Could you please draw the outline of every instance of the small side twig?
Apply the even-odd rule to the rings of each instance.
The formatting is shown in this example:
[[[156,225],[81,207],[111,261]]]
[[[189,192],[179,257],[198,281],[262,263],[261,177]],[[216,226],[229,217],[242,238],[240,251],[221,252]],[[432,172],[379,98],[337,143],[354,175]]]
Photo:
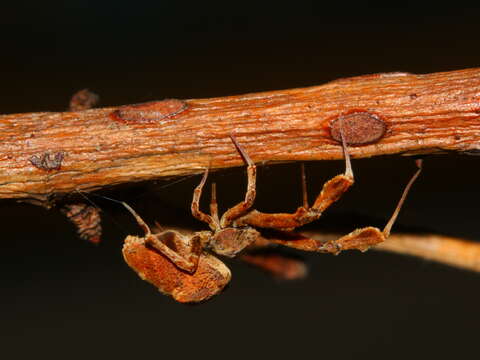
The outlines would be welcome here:
[[[473,271],[480,272],[480,243],[465,240],[457,238],[438,235],[396,234],[388,241],[373,248],[376,250],[392,252],[406,255],[410,255],[442,263],[448,265]]]
[[[397,233],[393,233],[388,240],[371,248],[373,250],[391,252],[399,254],[413,256],[472,271],[480,272],[480,243],[460,238],[433,234]],[[324,233],[316,231],[312,231],[304,233],[308,236],[321,241],[328,241],[337,238],[342,235],[331,233]]]

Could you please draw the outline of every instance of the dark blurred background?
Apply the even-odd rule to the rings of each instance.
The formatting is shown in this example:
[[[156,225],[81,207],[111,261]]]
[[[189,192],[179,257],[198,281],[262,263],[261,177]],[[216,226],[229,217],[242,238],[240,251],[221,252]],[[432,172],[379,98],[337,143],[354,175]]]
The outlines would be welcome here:
[[[234,277],[225,293],[200,306],[183,306],[159,294],[153,287],[139,279],[123,262],[120,251],[124,236],[140,232],[129,215],[116,204],[92,197],[104,211],[104,241],[96,247],[77,238],[74,228],[61,214],[25,204],[0,202],[2,232],[0,268],[1,280],[0,341],[5,359],[50,358],[211,358],[348,358],[388,359],[465,357],[477,354],[480,275],[413,258],[376,252],[330,255],[305,255],[311,272],[307,280],[283,284],[244,264],[228,261]],[[1,4],[0,113],[66,110],[71,94],[86,87],[100,94],[102,107],[167,98],[200,98],[317,85],[342,77],[393,71],[427,73],[475,67],[480,64],[478,7],[464,7],[460,2],[430,5],[406,1],[397,6],[380,6],[366,0],[353,5],[344,2],[296,1],[284,5],[274,2],[103,2],[70,0],[43,2],[14,1]],[[477,217],[480,196],[476,186],[480,179],[478,158],[445,155],[425,158],[425,170],[404,207],[395,230],[422,230],[480,240]],[[342,223],[345,234],[357,226],[384,225],[414,167],[411,158],[389,157],[353,161],[358,183],[315,226],[321,228]],[[203,225],[190,220],[189,203],[198,176],[174,183],[169,181],[104,194],[131,202],[144,216],[164,222],[164,214],[204,230]],[[264,166],[260,169],[258,207],[265,210],[293,210],[300,202],[298,164]],[[244,197],[244,168],[215,173],[223,209]],[[342,161],[307,163],[310,195],[318,193],[322,182],[344,170]]]

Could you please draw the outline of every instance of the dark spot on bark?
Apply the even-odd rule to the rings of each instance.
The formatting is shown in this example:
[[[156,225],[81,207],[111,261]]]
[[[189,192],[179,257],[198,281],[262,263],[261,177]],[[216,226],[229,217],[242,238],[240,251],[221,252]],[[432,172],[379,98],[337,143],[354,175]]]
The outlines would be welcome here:
[[[59,152],[53,153],[47,152],[39,156],[37,155],[32,155],[29,159],[32,165],[40,169],[48,171],[53,170],[60,170],[62,162],[64,158],[64,152]]]
[[[185,101],[174,99],[166,99],[164,100],[132,105],[123,106],[112,112],[110,115],[112,119],[126,123],[153,123],[168,118],[172,117],[186,110],[188,106]]]
[[[411,97],[409,98],[413,100],[418,98],[418,95],[414,93],[413,93],[409,95]]]
[[[342,141],[340,131],[343,122],[343,133],[347,144],[352,145],[361,145],[379,141],[385,134],[386,130],[386,123],[378,116],[368,112],[356,112],[338,117],[330,122],[330,129],[331,137],[340,143]]]

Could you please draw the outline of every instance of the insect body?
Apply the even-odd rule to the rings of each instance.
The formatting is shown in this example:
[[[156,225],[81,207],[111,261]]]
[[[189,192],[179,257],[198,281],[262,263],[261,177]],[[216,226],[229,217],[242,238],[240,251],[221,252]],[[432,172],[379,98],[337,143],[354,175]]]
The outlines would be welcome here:
[[[176,300],[183,303],[199,302],[207,299],[221,291],[231,278],[230,270],[218,259],[212,255],[204,252],[199,255],[196,269],[193,274],[180,269],[168,258],[161,253],[147,246],[145,240],[152,234],[148,234],[144,237],[128,236],[125,240],[123,251],[124,258],[129,266],[137,272],[141,278],[151,283],[155,286],[163,293],[171,296]],[[182,236],[176,244],[183,245],[175,249],[182,255],[188,256],[189,243],[183,243],[186,238]]]
[[[212,194],[210,206],[211,216],[204,213],[198,208],[202,191],[208,176],[208,168],[194,192],[191,208],[193,216],[209,225],[212,231],[195,232],[192,236],[185,236],[174,230],[168,230],[153,235],[148,226],[136,213],[131,207],[124,203],[127,208],[134,216],[145,232],[145,236],[141,238],[132,236],[126,238],[123,250],[123,254],[126,261],[141,277],[157,286],[161,292],[172,295],[178,302],[196,302],[205,300],[219,292],[229,282],[231,277],[230,272],[224,264],[204,250],[209,250],[223,256],[232,257],[259,238],[259,232],[250,226],[234,227],[233,222],[250,210],[255,198],[256,167],[236,139],[232,137],[233,142],[248,165],[248,188],[244,201],[226,211],[220,220],[218,213],[218,208],[216,200],[216,186],[212,183]]]
[[[149,227],[131,207],[124,203],[126,207],[134,216],[145,232],[145,237],[128,236],[123,247],[123,254],[126,261],[141,277],[158,287],[161,292],[171,295],[179,302],[197,302],[205,300],[220,292],[230,280],[231,276],[227,267],[209,252],[229,257],[233,257],[246,248],[265,246],[278,244],[303,250],[338,254],[341,250],[356,249],[364,251],[373,245],[385,241],[411,186],[420,173],[421,163],[417,163],[419,168],[406,187],[400,200],[390,220],[382,231],[374,227],[358,229],[338,239],[324,242],[309,238],[285,229],[292,229],[313,221],[319,218],[325,209],[340,198],[354,182],[353,173],[345,139],[341,130],[342,145],[345,157],[346,167],[345,173],[338,175],[325,183],[322,190],[311,207],[307,200],[304,170],[302,166],[303,194],[304,204],[293,213],[266,214],[252,209],[256,193],[256,166],[233,135],[231,140],[247,165],[248,186],[244,200],[228,210],[219,218],[216,197],[216,186],[212,183],[212,193],[210,205],[210,214],[203,213],[199,208],[200,197],[208,175],[208,168],[205,172],[200,183],[194,191],[191,209],[193,216],[209,225],[211,231],[201,231],[189,236],[183,235],[173,229],[153,234]],[[275,233],[267,236],[261,233],[264,228],[274,229]]]

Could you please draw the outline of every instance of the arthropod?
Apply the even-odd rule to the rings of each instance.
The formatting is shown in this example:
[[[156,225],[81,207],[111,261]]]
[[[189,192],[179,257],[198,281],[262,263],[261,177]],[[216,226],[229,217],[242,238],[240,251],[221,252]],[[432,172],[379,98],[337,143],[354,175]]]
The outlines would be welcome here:
[[[192,215],[209,226],[210,231],[200,231],[188,236],[173,230],[152,233],[149,227],[133,209],[124,202],[125,207],[132,213],[145,232],[143,237],[127,236],[123,249],[123,254],[126,261],[143,279],[152,283],[162,292],[181,302],[197,302],[205,300],[221,291],[231,278],[230,270],[211,253],[233,258],[242,251],[251,247],[278,244],[303,250],[337,254],[343,250],[356,249],[364,251],[387,238],[410,188],[421,171],[421,163],[417,162],[418,169],[408,183],[392,216],[383,230],[373,227],[367,227],[356,230],[336,240],[322,242],[305,237],[292,231],[293,229],[318,219],[327,208],[341,197],[354,182],[352,167],[345,138],[342,131],[341,136],[345,162],[345,172],[326,182],[312,206],[308,204],[306,189],[305,173],[302,166],[303,204],[293,213],[263,213],[252,208],[256,194],[256,166],[234,136],[231,134],[231,140],[247,166],[247,190],[244,200],[226,211],[223,216],[219,217],[216,196],[216,187],[213,182],[209,215],[201,211],[199,205],[201,195],[208,176],[208,168],[205,172],[199,184],[194,191],[191,207]],[[274,234],[263,234],[264,229],[275,229]]]
[[[78,235],[83,239],[96,244],[100,242],[102,232],[100,212],[98,208],[94,206],[82,203],[65,204],[61,210],[74,225],[76,226]]]

